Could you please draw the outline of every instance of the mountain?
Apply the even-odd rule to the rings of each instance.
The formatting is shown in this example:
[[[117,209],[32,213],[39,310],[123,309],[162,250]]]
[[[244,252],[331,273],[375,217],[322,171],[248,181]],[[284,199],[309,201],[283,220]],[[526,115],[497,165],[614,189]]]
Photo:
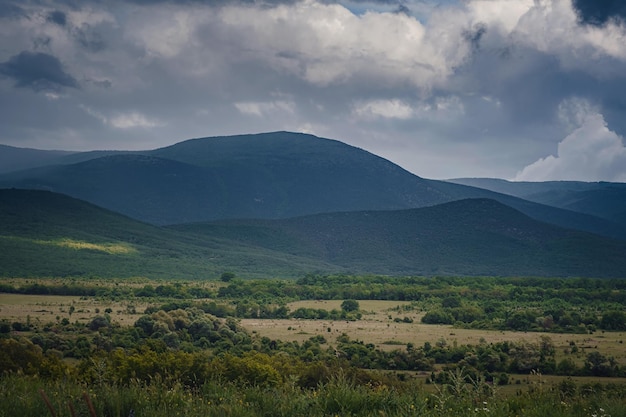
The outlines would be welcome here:
[[[165,224],[239,217],[281,218],[321,212],[366,209],[394,209],[436,204],[448,200],[449,196],[441,195],[424,180],[379,157],[340,142],[307,135],[279,132],[268,134],[209,138],[190,140],[169,147],[141,153],[110,155],[74,164],[47,167],[3,175],[0,182],[5,187],[46,189],[71,195],[153,224]]]
[[[26,169],[48,165],[57,163],[61,158],[72,154],[72,152],[66,151],[52,151],[13,147],[5,145],[0,145],[0,175],[8,172]]]
[[[161,225],[233,218],[255,218],[276,219],[328,212],[375,210],[396,210],[424,207],[467,198],[491,198],[508,205],[538,220],[612,237],[626,239],[626,228],[610,220],[527,201],[516,197],[474,187],[421,178],[378,156],[338,141],[284,131],[260,134],[194,139],[151,151],[133,152],[117,152],[109,151],[71,155],[64,158],[62,164],[6,174],[0,177],[0,187],[8,188],[43,189],[73,196],[145,222]]]
[[[512,182],[500,179],[478,178],[461,178],[448,180],[453,183],[471,186],[519,197],[525,200],[587,214],[614,222],[626,227],[626,183],[598,182],[559,181],[541,182]]]
[[[328,213],[281,220],[226,220],[208,223],[170,226],[178,231],[222,238],[298,256],[318,259],[360,273],[375,273],[397,275],[462,275],[583,276],[626,277],[626,242],[577,231],[564,229],[537,221],[497,201],[488,199],[467,199],[424,208],[394,211],[373,211]]]
[[[626,242],[557,227],[536,221],[505,205],[489,199],[468,199],[424,208],[394,211],[371,211],[327,213],[280,220],[231,220],[161,227],[146,224],[67,196],[45,191],[0,189],[0,277],[46,277],[67,276],[178,278],[193,279],[214,278],[226,270],[243,277],[295,277],[310,273],[376,273],[390,275],[480,275],[626,277]]]
[[[195,279],[214,278],[225,271],[235,271],[248,277],[288,276],[321,270],[339,272],[343,269],[323,262],[249,246],[236,242],[208,236],[198,237],[146,224],[68,196],[45,191],[5,189],[0,191],[0,277],[62,277],[66,276],[178,278]]]

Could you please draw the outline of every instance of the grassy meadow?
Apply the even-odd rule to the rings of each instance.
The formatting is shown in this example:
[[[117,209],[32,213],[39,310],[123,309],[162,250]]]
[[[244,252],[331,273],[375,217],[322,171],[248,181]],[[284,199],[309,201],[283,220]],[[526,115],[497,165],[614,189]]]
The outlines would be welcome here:
[[[0,367],[0,417],[19,413],[25,417],[51,415],[40,391],[45,392],[58,416],[91,415],[83,396],[89,395],[97,416],[129,416],[132,408],[136,415],[167,416],[455,416],[465,415],[520,416],[626,416],[626,365],[625,330],[605,330],[589,326],[586,331],[550,331],[473,328],[467,323],[427,324],[422,321],[429,312],[449,304],[467,308],[482,303],[472,291],[486,291],[520,298],[520,290],[506,282],[506,292],[481,279],[476,290],[464,280],[459,288],[434,286],[418,300],[358,299],[358,311],[346,312],[345,299],[300,299],[290,294],[294,281],[269,283],[262,281],[239,282],[221,281],[154,281],[139,277],[131,280],[67,279],[8,279],[1,282],[9,292],[0,292]],[[512,357],[530,360],[542,351],[535,368],[519,373]],[[538,301],[510,302],[516,310],[544,308]],[[297,311],[324,313],[324,319],[295,318]],[[331,283],[328,287],[350,291],[349,283]],[[560,363],[570,361],[570,374],[560,371]],[[589,310],[573,305],[572,312],[582,316]],[[499,364],[494,368],[485,367],[489,356]],[[610,289],[611,298],[619,297],[622,289]],[[621,304],[613,300],[606,305],[613,311]],[[594,304],[600,326],[603,310]],[[600,376],[596,369],[611,371]],[[61,295],[65,291],[84,295]],[[78,414],[70,412],[70,401]],[[236,288],[242,296],[232,296]]]

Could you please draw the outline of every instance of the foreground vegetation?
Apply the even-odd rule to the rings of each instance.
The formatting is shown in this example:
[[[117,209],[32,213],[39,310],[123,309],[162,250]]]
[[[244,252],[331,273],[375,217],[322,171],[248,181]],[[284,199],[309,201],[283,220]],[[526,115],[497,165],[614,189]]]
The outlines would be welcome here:
[[[44,415],[49,412],[42,395],[47,395],[53,408],[61,415],[69,415],[68,400],[85,416],[84,392],[93,402],[98,415],[127,416],[132,408],[137,416],[273,415],[438,416],[447,415],[626,416],[626,362],[621,336],[624,324],[624,282],[603,280],[552,280],[477,278],[404,278],[332,276],[308,276],[296,281],[242,281],[227,272],[220,282],[156,282],[137,280],[124,285],[119,282],[6,280],[0,288],[0,332],[0,415]],[[425,330],[420,343],[398,340],[394,328],[426,329],[430,327],[483,335],[472,342],[433,336]],[[17,316],[7,301],[13,296],[19,301],[26,293],[38,298],[34,309]],[[286,328],[287,334],[299,337],[276,337],[246,326],[251,319]],[[375,325],[381,335],[377,342],[356,337],[358,326]],[[598,346],[576,344],[573,333],[591,340],[612,340]],[[452,317],[451,324],[431,324],[434,317]],[[497,329],[500,338],[488,340],[487,329]],[[50,297],[57,297],[66,304],[53,305]]]
[[[446,385],[433,392],[429,392],[419,385],[407,385],[400,387],[384,385],[362,385],[340,374],[331,380],[312,389],[303,389],[288,383],[276,386],[248,385],[212,380],[191,389],[179,384],[155,378],[150,384],[134,380],[124,385],[105,383],[88,385],[67,381],[41,381],[29,378],[11,376],[0,378],[0,416],[14,416],[17,409],[22,417],[40,417],[50,414],[38,391],[46,393],[59,416],[70,416],[69,402],[78,415],[88,415],[87,406],[82,399],[84,393],[88,393],[98,416],[125,417],[129,415],[159,417],[184,416],[192,417],[221,416],[406,416],[544,416],[617,417],[626,415],[625,391],[619,387],[598,385],[576,388],[566,384],[557,389],[546,390],[536,387],[513,396],[500,396],[488,386],[470,384]]]

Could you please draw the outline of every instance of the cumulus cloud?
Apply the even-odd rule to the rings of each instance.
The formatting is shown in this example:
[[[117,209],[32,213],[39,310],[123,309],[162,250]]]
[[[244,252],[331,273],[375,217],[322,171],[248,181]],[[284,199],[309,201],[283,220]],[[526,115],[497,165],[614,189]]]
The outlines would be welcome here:
[[[603,11],[591,0],[549,0],[238,0],[186,0],[82,1],[49,0],[34,2],[0,2],[0,142],[21,146],[40,145],[46,136],[50,148],[65,148],[63,138],[72,138],[67,147],[75,149],[163,146],[191,137],[283,130],[305,130],[344,141],[392,159],[420,176],[441,178],[482,175],[512,177],[526,165],[554,152],[560,139],[589,124],[589,115],[600,114],[615,135],[626,135],[626,81],[626,25],[619,20],[620,8]],[[563,100],[574,95],[594,104],[593,108],[578,110]],[[608,17],[591,24],[595,12]]]
[[[626,182],[626,147],[624,147],[623,138],[608,128],[603,116],[598,113],[587,114],[582,123],[583,124],[559,143],[556,156],[551,155],[540,159],[521,170],[513,180],[517,181],[579,180],[584,181],[603,181]]]
[[[339,4],[323,4],[312,1],[303,1],[295,4],[259,9],[254,8],[226,7],[220,9],[218,17],[228,38],[241,46],[242,58],[263,62],[274,69],[295,75],[315,85],[324,86],[352,82],[365,79],[374,82],[390,84],[405,83],[427,90],[443,80],[453,72],[453,68],[461,62],[469,48],[458,42],[460,37],[454,34],[463,28],[447,27],[447,37],[438,36],[436,29],[431,32],[418,20],[405,14],[389,13],[366,13],[358,16]]]

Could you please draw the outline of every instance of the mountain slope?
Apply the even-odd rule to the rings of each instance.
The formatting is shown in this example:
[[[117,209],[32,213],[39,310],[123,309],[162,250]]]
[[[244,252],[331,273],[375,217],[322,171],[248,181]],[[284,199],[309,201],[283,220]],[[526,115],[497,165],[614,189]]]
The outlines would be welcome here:
[[[13,173],[0,178],[0,186],[9,187],[47,189],[81,198],[144,221],[160,224],[242,217],[281,218],[321,212],[372,209],[397,209],[436,204],[450,200],[451,196],[441,194],[426,181],[377,156],[339,142],[307,135],[278,132],[267,134],[209,138],[186,141],[170,147],[141,153],[112,155],[75,164]]]
[[[626,277],[626,242],[561,228],[538,222],[507,206],[490,199],[468,199],[425,208],[399,211],[374,211],[322,214],[283,220],[228,220],[210,223],[172,226],[179,231],[223,238],[300,256],[320,259],[359,272],[391,274],[417,274],[572,276]]]
[[[13,171],[33,168],[57,163],[61,159],[65,156],[69,156],[73,152],[65,151],[50,151],[25,148],[20,148],[4,145],[0,145],[0,174],[7,173]]]
[[[450,182],[477,187],[522,198],[529,201],[591,215],[614,222],[626,228],[626,183],[598,182],[554,181],[536,183],[532,182],[510,182],[505,180],[482,178],[463,178],[449,180]]]
[[[254,211],[262,215],[236,214],[230,217],[259,217],[282,218],[305,214],[333,211],[350,211],[360,209],[391,209],[426,206],[446,201],[450,198],[430,187],[426,181],[412,174],[389,161],[358,148],[333,140],[315,137],[311,135],[286,132],[275,132],[262,134],[207,138],[191,140],[153,151],[151,155],[205,167],[217,168],[222,174],[222,180],[228,189],[241,189],[247,196],[235,205],[241,207],[253,200],[257,206]]]
[[[626,242],[556,227],[536,221],[496,201],[485,199],[468,199],[420,209],[386,211],[338,212],[280,220],[226,220],[209,223],[179,225],[164,228],[142,223],[82,201],[51,192],[30,190],[0,190],[0,277],[23,276],[30,277],[71,276],[180,278],[195,279],[214,277],[227,270],[249,277],[297,276],[312,272],[329,273],[378,273],[390,275],[422,274],[427,275],[506,275],[626,277]]]
[[[340,272],[342,268],[320,262],[211,237],[196,237],[142,223],[82,201],[63,195],[44,191],[0,189],[0,277],[96,276],[101,277],[123,277],[144,276],[152,278],[176,278],[199,279],[217,276],[224,271],[235,271],[246,276],[291,276],[319,270]]]
[[[536,219],[566,227],[626,239],[626,228],[605,219],[530,202],[514,197],[478,188],[421,178],[376,155],[340,142],[308,135],[284,132],[194,139],[156,150],[130,153],[109,151],[68,155],[63,161],[88,159],[81,162],[11,173],[0,177],[0,187],[43,189],[67,194],[146,222],[160,225],[231,218],[286,218],[325,212],[372,210],[392,210],[424,207],[467,198],[491,198],[515,208]]]

